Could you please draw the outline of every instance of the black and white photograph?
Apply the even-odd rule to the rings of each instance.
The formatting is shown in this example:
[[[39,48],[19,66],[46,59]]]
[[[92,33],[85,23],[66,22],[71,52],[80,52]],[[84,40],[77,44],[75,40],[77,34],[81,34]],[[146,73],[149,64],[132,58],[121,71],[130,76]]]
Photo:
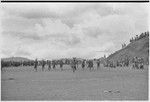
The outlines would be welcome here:
[[[134,2],[133,3],[97,2],[64,2],[50,3],[52,2],[44,3],[19,3],[1,3],[1,12],[0,10],[1,20],[0,30],[1,32],[0,39],[1,51],[0,49],[1,59],[1,100],[4,101],[102,101],[135,100],[135,101],[148,100],[149,64],[149,2],[138,3]]]

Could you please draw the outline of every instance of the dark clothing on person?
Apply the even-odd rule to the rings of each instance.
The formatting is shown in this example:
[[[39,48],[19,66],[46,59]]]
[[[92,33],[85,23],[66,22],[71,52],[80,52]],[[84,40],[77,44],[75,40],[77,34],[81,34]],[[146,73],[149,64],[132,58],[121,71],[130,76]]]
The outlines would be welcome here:
[[[37,58],[34,63],[34,68],[37,72],[37,67],[38,63]]]
[[[50,72],[51,66],[51,61],[48,61],[48,69]]]
[[[62,71],[64,69],[62,68],[63,66],[63,61],[60,61],[60,67]]]
[[[42,64],[42,71],[44,71],[45,65],[46,63],[43,59]]]
[[[83,61],[82,63],[82,67],[84,70],[85,66],[85,61]]]
[[[97,64],[97,68],[100,67],[100,62],[98,60]]]
[[[53,69],[55,69],[56,63],[55,61],[52,61]]]

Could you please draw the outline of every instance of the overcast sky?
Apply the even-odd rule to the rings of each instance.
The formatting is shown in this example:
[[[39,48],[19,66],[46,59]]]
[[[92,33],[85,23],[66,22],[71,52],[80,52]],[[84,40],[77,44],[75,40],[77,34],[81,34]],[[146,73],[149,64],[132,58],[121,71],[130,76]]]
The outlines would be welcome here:
[[[49,59],[67,57],[97,58],[112,53],[117,50],[121,49],[121,44],[125,42],[125,43],[129,43],[129,39],[137,34],[139,34],[142,32],[148,31],[148,3],[137,3],[139,4],[133,3],[125,3],[127,4],[122,3],[118,4],[114,3],[68,3],[45,3],[41,4],[39,3],[33,4],[23,3],[25,4],[17,3],[19,4],[11,3],[1,4],[1,35],[0,39],[1,43],[1,53],[2,57],[20,56],[24,57],[33,58],[40,58]]]

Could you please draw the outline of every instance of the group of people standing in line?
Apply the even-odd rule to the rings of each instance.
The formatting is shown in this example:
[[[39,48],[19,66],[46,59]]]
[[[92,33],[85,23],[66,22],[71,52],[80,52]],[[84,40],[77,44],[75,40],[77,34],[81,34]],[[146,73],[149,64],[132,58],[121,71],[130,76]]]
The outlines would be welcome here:
[[[46,65],[47,65],[49,72],[52,68],[55,69],[56,69],[56,65],[57,67],[58,65],[62,72],[63,70],[63,66],[67,64],[62,60],[50,60],[44,61],[46,60],[38,61],[36,58],[34,66],[35,71],[37,71],[38,66],[41,65],[42,67],[42,71],[44,71]],[[85,59],[81,61],[82,60],[76,60],[78,59],[74,58],[73,59],[69,61],[68,66],[69,64],[72,69],[74,73],[75,72],[79,66],[80,65],[81,65],[82,69],[86,69],[84,68],[87,67],[91,70],[94,69],[94,62],[96,61],[93,60],[85,60]],[[101,67],[100,66],[100,62],[98,59],[96,62],[97,64],[97,68]]]
[[[45,68],[46,64],[49,71],[53,68],[54,69],[56,69],[56,65],[57,67],[58,65],[62,72],[63,70],[63,66],[66,65],[70,65],[70,69],[71,67],[74,73],[80,65],[82,69],[89,68],[90,71],[95,68],[99,69],[101,67],[101,63],[104,67],[116,68],[117,67],[127,67],[131,66],[134,69],[144,69],[144,59],[139,57],[135,57],[133,58],[132,59],[132,60],[128,58],[124,58],[120,60],[114,61],[116,62],[109,60],[105,59],[107,60],[94,59],[88,60],[87,59],[79,60],[76,58],[71,58],[73,59],[69,60],[69,63],[65,63],[65,61],[63,60],[50,60],[44,61],[46,60],[38,61],[37,59],[35,60],[34,69],[37,71],[38,66],[41,65],[42,67],[42,71],[44,71],[46,67]]]
[[[92,70],[98,68],[96,69],[100,69],[102,66],[105,67],[113,68],[120,67],[130,67],[134,69],[144,69],[144,65],[148,65],[149,59],[145,60],[144,58],[136,57],[130,58],[132,57],[127,56],[125,57],[123,57],[117,60],[109,60],[109,59],[104,57],[99,59],[80,59],[76,58],[68,59],[49,60],[37,60],[37,59],[26,62],[16,62],[18,63],[12,62],[5,62],[1,63],[1,69],[6,68],[4,67],[14,66],[12,67],[27,66],[34,66],[34,70],[37,71],[38,71],[38,68],[41,68],[42,70],[43,71],[47,69],[48,69],[49,72],[52,69],[60,68],[62,72],[66,66],[64,68],[64,65],[69,65],[70,67],[73,71],[74,73],[78,68],[79,70],[79,67],[83,69],[83,70],[87,68],[91,71]],[[5,65],[7,64],[8,66]],[[40,66],[42,67],[39,67]]]
[[[140,34],[141,35],[136,35],[136,36],[131,38],[130,41],[131,43],[135,41],[139,40],[145,37],[149,37],[149,31],[145,32]]]

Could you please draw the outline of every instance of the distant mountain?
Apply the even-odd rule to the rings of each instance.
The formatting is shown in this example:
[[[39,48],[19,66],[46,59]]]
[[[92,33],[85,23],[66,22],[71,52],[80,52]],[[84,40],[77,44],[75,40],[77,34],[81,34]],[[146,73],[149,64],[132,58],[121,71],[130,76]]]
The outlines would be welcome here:
[[[30,61],[30,59],[22,57],[11,57],[7,58],[3,58],[0,60],[7,61],[17,61],[15,62],[24,61]]]
[[[110,60],[114,61],[122,59],[126,57],[130,58],[128,59],[132,59],[132,58],[137,56],[138,57],[144,58],[144,61],[147,62],[149,58],[149,37],[145,37],[141,39],[140,39],[129,44],[124,48],[120,50],[119,50],[107,57],[108,60]]]

